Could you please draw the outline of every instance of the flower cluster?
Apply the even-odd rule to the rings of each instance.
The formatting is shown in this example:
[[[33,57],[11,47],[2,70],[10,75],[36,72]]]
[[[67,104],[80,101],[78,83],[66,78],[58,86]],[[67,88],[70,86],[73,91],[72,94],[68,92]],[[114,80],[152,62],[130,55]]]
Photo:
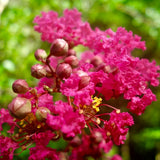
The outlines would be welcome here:
[[[48,55],[44,49],[37,49],[34,55],[39,63],[32,66],[31,71],[31,75],[39,80],[38,85],[32,88],[28,86],[27,82],[22,79],[16,80],[13,84],[12,88],[17,95],[8,106],[8,110],[4,109],[0,109],[0,131],[4,131],[3,130],[2,124],[7,123],[10,127],[5,136],[1,132],[0,137],[0,159],[11,159],[18,153],[14,152],[19,148],[23,151],[29,148],[30,151],[29,160],[45,159],[58,160],[62,159],[77,160],[87,159],[89,157],[96,159],[121,160],[121,156],[117,155],[110,157],[106,154],[111,150],[113,144],[120,145],[124,143],[130,126],[134,124],[133,118],[129,112],[140,115],[144,112],[146,107],[156,100],[156,96],[152,92],[149,86],[159,86],[159,75],[160,66],[156,66],[155,62],[150,62],[146,59],[140,59],[131,55],[131,53],[135,48],[145,50],[145,44],[139,36],[135,35],[121,27],[114,33],[110,28],[103,32],[97,28],[93,31],[88,22],[81,21],[81,15],[76,9],[70,10],[65,9],[63,17],[58,17],[57,13],[52,11],[46,13],[42,11],[42,16],[38,16],[34,19],[34,23],[36,23],[35,30],[41,33],[41,39],[52,44]],[[122,112],[121,106],[113,106],[109,104],[109,100],[115,101],[120,97],[126,101],[126,112]],[[79,59],[74,47],[79,45],[86,47],[86,51],[82,53]],[[49,145],[50,142],[55,143],[61,140],[65,141],[65,145],[58,149]]]

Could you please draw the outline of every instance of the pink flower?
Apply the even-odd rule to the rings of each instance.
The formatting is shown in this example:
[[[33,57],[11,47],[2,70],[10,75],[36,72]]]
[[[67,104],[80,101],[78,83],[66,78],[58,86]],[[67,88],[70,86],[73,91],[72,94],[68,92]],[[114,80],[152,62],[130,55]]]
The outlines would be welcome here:
[[[0,135],[0,157],[5,160],[12,160],[13,158],[13,156],[15,149],[19,148],[19,145],[10,138],[9,137],[5,137]]]
[[[145,59],[141,59],[136,65],[135,67],[142,75],[145,79],[146,81],[151,83],[151,85],[156,86],[160,85],[159,84],[158,76],[159,77],[160,77],[160,73],[157,72],[160,71],[160,66],[156,66],[156,62],[155,61],[149,62],[149,60]]]
[[[53,115],[48,115],[47,118],[47,122],[46,122],[50,128],[51,127],[54,130],[61,130],[63,134],[64,134],[66,138],[73,137],[77,134],[81,133],[81,130],[84,128],[85,122],[83,115],[79,114],[78,111],[74,112],[72,107],[66,103],[65,103],[61,101],[57,101],[54,110],[55,111],[54,114],[59,114],[55,116]]]
[[[119,155],[115,155],[110,159],[113,160],[122,160],[122,159]]]
[[[61,83],[61,90],[62,94],[66,95],[67,96],[73,96],[74,98],[74,104],[77,105],[81,104],[82,105],[88,105],[92,102],[91,95],[93,95],[95,91],[94,90],[94,85],[91,81],[86,87],[79,89],[80,76],[79,78],[76,74],[72,74],[68,79],[66,79],[64,83]]]
[[[123,144],[129,129],[134,123],[132,116],[127,112],[120,112],[120,110],[110,105],[106,104],[108,100],[122,97],[128,102],[127,107],[133,113],[140,115],[144,112],[146,107],[156,100],[155,96],[149,88],[149,83],[153,86],[159,86],[159,81],[160,73],[158,73],[160,66],[156,66],[155,61],[151,62],[145,59],[134,58],[131,54],[134,49],[146,50],[145,42],[141,41],[141,37],[137,36],[121,27],[119,27],[115,33],[110,29],[103,31],[97,28],[93,31],[88,22],[83,22],[81,18],[81,13],[75,9],[71,10],[65,9],[63,17],[58,17],[58,13],[51,11],[47,12],[41,12],[42,16],[35,17],[34,22],[36,23],[35,30],[41,33],[41,39],[52,44],[49,55],[43,50],[37,50],[35,54],[36,59],[44,64],[37,64],[32,67],[32,76],[40,79],[38,83],[37,87],[31,88],[27,87],[24,94],[18,94],[16,98],[27,102],[28,112],[23,111],[27,108],[23,105],[19,108],[19,101],[14,105],[10,105],[9,109],[15,117],[14,120],[6,109],[0,109],[0,131],[3,130],[2,126],[5,122],[12,127],[9,131],[11,138],[0,135],[0,159],[13,159],[14,150],[20,147],[24,150],[32,144],[36,145],[30,149],[29,160],[43,160],[48,159],[57,160],[61,159],[82,160],[90,157],[96,159],[102,159],[103,157],[110,160],[121,160],[121,156],[117,155],[109,158],[107,154],[111,149],[114,142],[117,145]],[[49,148],[48,142],[58,140],[63,137],[64,141],[68,142],[66,146],[57,152],[58,149]],[[87,49],[81,55],[79,60],[73,47],[78,45],[82,45]],[[57,93],[64,97],[63,101],[56,101],[54,97]],[[101,107],[103,106],[114,110],[110,113]],[[106,121],[103,116],[110,116]]]
[[[131,51],[136,48],[138,48],[144,50],[146,49],[145,44],[145,42],[140,42],[141,38],[138,36],[137,35],[133,36],[133,34],[130,30],[129,32],[124,29],[125,28],[119,27],[115,33],[109,29],[105,31],[100,31],[100,30],[96,28],[96,29],[90,36],[87,42],[88,42],[87,44],[90,48],[95,50],[95,53],[105,52],[103,53],[107,54],[115,53],[118,54],[123,54],[124,52],[124,50],[126,54],[131,55]],[[111,37],[107,37],[108,34]]]
[[[48,145],[49,141],[54,137],[54,135],[49,129],[48,131],[37,133],[32,137],[32,138],[38,147],[38,145],[43,145],[45,146]]]
[[[42,12],[42,17],[39,16],[35,17],[34,22],[35,23],[37,23],[37,26],[35,26],[35,30],[41,33],[42,33],[41,39],[44,41],[48,41],[50,43],[54,42],[52,41],[58,38],[65,38],[65,40],[71,44],[72,43],[74,43],[74,45],[81,44],[85,44],[85,40],[92,31],[89,24],[86,22],[82,22],[81,17],[81,13],[77,11],[77,9],[70,10],[66,9],[64,12],[64,16],[59,18],[58,17],[57,13],[52,11],[48,12],[49,13]]]
[[[43,95],[39,97],[38,103],[38,107],[46,107],[50,110],[52,110],[53,106],[53,98],[50,94],[46,93],[47,94],[43,94]]]
[[[11,127],[9,131],[7,132],[12,133],[14,132],[15,124],[14,120],[13,122],[13,117],[12,117],[7,109],[2,108],[1,110],[0,108],[0,131],[2,131],[3,130],[2,125],[4,123],[6,123],[10,125]]]
[[[144,113],[146,107],[152,103],[152,101],[156,101],[156,96],[152,93],[150,89],[147,89],[146,92],[146,94],[141,98],[137,96],[138,97],[133,97],[129,103],[128,102],[127,108],[128,108],[134,113],[138,115],[142,115],[140,114]]]
[[[109,121],[106,121],[104,126],[106,131],[111,138],[114,142],[115,144],[119,145],[124,143],[124,141],[126,138],[127,133],[129,129],[125,127],[131,126],[135,123],[134,122],[132,117],[128,112],[116,113],[116,111],[114,111],[110,113],[110,117]]]
[[[43,87],[45,85],[52,88],[55,84],[53,83],[55,83],[55,79],[53,78],[49,78],[45,77],[41,79],[40,80],[38,84],[39,87]]]
[[[56,160],[60,160],[59,157],[59,153],[56,152],[56,150],[49,147],[45,147],[45,146],[38,144],[40,145],[38,145],[35,147],[30,148],[30,155],[28,159],[31,160],[37,160],[37,159],[41,160],[45,160],[47,157],[47,159]]]
[[[100,158],[102,156],[103,152],[107,153],[112,147],[112,143],[111,141],[107,142],[106,143],[104,139],[103,138],[101,142],[97,143],[95,143],[95,142],[91,136],[87,135],[86,135],[82,137],[82,141],[80,145],[78,147],[74,147],[74,148],[71,155],[69,159],[72,160],[82,160],[88,157],[92,157],[96,159]]]

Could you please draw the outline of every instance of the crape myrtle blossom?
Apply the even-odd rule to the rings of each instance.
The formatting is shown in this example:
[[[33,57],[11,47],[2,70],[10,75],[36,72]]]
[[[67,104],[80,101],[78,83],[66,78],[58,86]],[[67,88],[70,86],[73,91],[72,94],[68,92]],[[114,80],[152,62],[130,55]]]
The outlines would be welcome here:
[[[134,49],[146,50],[145,43],[140,37],[120,27],[115,32],[110,29],[103,31],[97,28],[93,30],[88,22],[83,22],[81,18],[81,13],[75,9],[71,10],[65,9],[63,17],[59,17],[55,11],[42,12],[42,16],[36,16],[33,23],[36,23],[35,30],[40,33],[42,41],[46,41],[51,44],[49,53],[42,49],[37,49],[34,55],[38,62],[31,67],[31,75],[39,80],[37,86],[33,87],[29,87],[26,80],[21,79],[14,82],[12,88],[17,95],[8,106],[8,110],[2,108],[0,111],[0,159],[7,159],[12,160],[14,156],[19,154],[29,148],[29,160],[43,160],[47,159],[56,160],[66,159],[73,160],[82,160],[91,157],[95,159],[122,160],[120,155],[108,156],[108,152],[111,150],[113,145],[120,145],[125,143],[126,137],[130,127],[134,124],[133,118],[129,112],[141,115],[150,104],[157,99],[149,86],[159,86],[160,66],[156,66],[155,61],[150,62],[146,59],[131,56]],[[126,112],[121,111],[121,106],[116,107],[109,104],[109,100],[115,101],[120,97],[126,101]],[[82,44],[86,49],[78,59],[74,47]],[[50,145],[50,142],[54,144],[59,141],[64,141],[65,145],[60,148]],[[4,135],[3,126],[7,123],[10,127]],[[21,152],[17,154],[18,148],[21,148]]]

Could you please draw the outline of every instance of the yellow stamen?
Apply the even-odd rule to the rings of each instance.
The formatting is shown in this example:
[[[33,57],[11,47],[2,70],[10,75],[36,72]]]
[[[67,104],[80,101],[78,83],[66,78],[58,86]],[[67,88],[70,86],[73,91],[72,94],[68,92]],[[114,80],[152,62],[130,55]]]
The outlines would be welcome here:
[[[102,102],[102,98],[94,97],[93,100],[92,104],[92,108],[93,108],[97,111],[95,112],[99,112],[100,108],[99,110],[99,106]]]
[[[24,125],[21,127],[25,128],[26,126],[26,124],[22,124]]]
[[[101,122],[100,118],[97,118],[96,120],[97,124],[100,124]]]
[[[23,125],[24,123],[24,119],[20,121],[20,125]]]
[[[39,124],[38,123],[37,128],[41,128],[41,124]]]
[[[84,111],[80,109],[79,112],[81,114],[85,113],[84,112]]]
[[[108,137],[112,135],[111,134],[108,130],[107,133],[106,133]]]
[[[117,109],[116,112],[118,115],[120,113],[120,109]]]
[[[85,106],[84,104],[83,108],[87,108],[86,104]]]
[[[26,138],[24,139],[29,140],[30,138],[30,136],[28,135],[24,137]]]

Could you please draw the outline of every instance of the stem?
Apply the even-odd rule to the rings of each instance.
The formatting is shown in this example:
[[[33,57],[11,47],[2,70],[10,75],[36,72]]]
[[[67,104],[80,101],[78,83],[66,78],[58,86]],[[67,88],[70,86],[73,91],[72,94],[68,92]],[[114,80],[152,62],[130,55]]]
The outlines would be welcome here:
[[[71,107],[71,103],[70,96],[67,96],[68,103]]]
[[[54,77],[55,75],[55,73],[52,67],[51,68],[49,57],[50,59],[50,55],[49,55],[46,60],[46,64],[50,69],[53,75]]]
[[[86,122],[89,129],[90,133],[92,133],[92,129],[89,123],[87,122]]]
[[[109,115],[109,113],[104,113],[96,115],[95,114],[96,117],[105,115]]]
[[[91,122],[100,129],[102,128],[96,123],[96,122],[91,119]]]
[[[99,106],[105,106],[111,108],[115,110],[116,110],[118,109],[108,104],[102,104]]]

